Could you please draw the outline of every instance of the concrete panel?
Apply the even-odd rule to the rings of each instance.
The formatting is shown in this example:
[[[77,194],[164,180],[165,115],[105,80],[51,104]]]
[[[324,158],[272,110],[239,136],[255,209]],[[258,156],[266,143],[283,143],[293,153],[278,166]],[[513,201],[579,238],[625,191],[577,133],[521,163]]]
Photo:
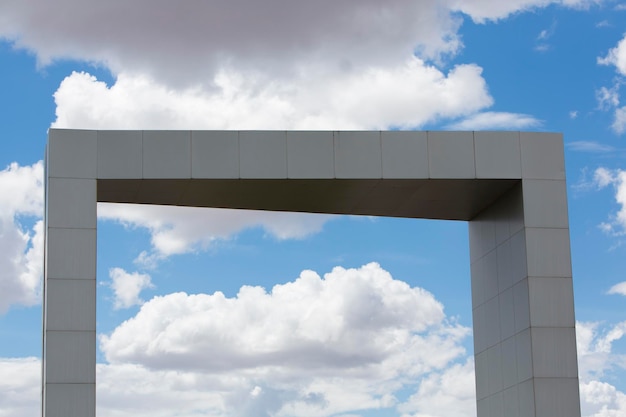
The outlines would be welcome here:
[[[408,132],[381,132],[382,162],[382,177],[385,178],[429,178],[427,136],[427,132],[406,131]]]
[[[527,329],[530,325],[530,312],[529,289],[528,280],[524,279],[516,284],[512,287],[513,297],[514,318],[515,328],[515,333]]]
[[[502,358],[501,345],[497,344],[486,351],[487,381],[487,391],[489,396],[499,392],[503,389],[502,370]]]
[[[96,280],[96,229],[56,228],[49,228],[47,232],[48,258],[47,256],[47,277],[50,279],[75,279]]]
[[[511,241],[507,240],[499,245],[496,250],[497,256],[497,282],[499,291],[503,291],[512,287],[514,279],[513,276],[513,264],[512,260],[513,256],[511,246]]]
[[[277,132],[245,131],[239,133],[240,151],[240,178],[255,178],[259,179],[278,178],[287,178],[287,157],[286,132]]]
[[[192,178],[216,179],[239,178],[239,133],[235,131],[191,131],[191,174]]]
[[[520,132],[520,145],[522,160],[522,177],[525,179],[544,179],[565,180],[564,153],[562,135],[555,133]]]
[[[96,228],[96,179],[88,179],[48,178],[48,186],[47,209],[48,213],[47,222],[47,227],[62,228]]]
[[[159,178],[164,179],[191,178],[191,131],[143,131],[143,178]]]
[[[495,224],[495,233],[496,245],[500,245],[505,242],[511,237],[509,220],[508,215],[509,217],[509,209],[508,198],[505,196],[492,206],[494,210],[492,217]]]
[[[574,327],[575,323],[573,297],[573,286],[571,278],[547,278],[529,277],[530,322],[531,326],[546,327]]]
[[[46,326],[48,331],[96,331],[96,307],[95,303],[96,293],[96,280],[80,280],[48,279],[46,283]]]
[[[475,354],[481,353],[489,347],[488,342],[486,335],[487,331],[486,328],[487,324],[486,313],[486,306],[484,302],[483,304],[474,307],[472,311],[473,323],[473,332],[474,336],[473,340],[474,344],[474,350]]]
[[[491,417],[489,407],[488,399],[487,398],[477,399],[477,415],[481,417]]]
[[[473,135],[473,132],[428,132],[429,174],[430,178],[476,178]]]
[[[476,178],[521,178],[521,160],[519,140],[519,132],[474,132],[474,140],[476,167]]]
[[[529,379],[517,385],[518,391],[519,417],[536,417],[535,412],[534,380]]]
[[[577,360],[575,338],[575,327],[555,327],[551,328],[543,327],[533,327],[531,330],[533,369],[533,374],[535,378],[577,378]]]
[[[525,229],[523,229],[515,234],[510,238],[511,253],[510,264],[511,284],[514,285],[527,277],[528,273],[526,242],[526,233]]]
[[[475,359],[476,391],[476,397],[479,401],[485,398],[489,395],[488,378],[488,354],[486,350],[475,354]]]
[[[506,196],[506,215],[509,226],[509,233],[511,237],[523,229],[525,225],[524,219],[523,200],[523,192],[521,182],[513,186]]]
[[[57,383],[71,383],[75,384],[84,383],[95,383],[96,347],[96,338],[95,331],[54,331],[48,330],[46,333],[46,360],[45,362],[47,382],[52,384]]]
[[[470,269],[471,271],[471,281],[472,303],[473,306],[477,306],[482,304],[485,302],[484,289],[484,282],[483,263],[484,259],[481,258],[471,263]]]
[[[382,156],[380,132],[334,132],[335,174],[337,178],[382,178]]]
[[[142,131],[98,131],[97,134],[98,169],[97,176],[103,179],[109,178],[114,179],[141,179],[143,174],[142,162],[143,156],[142,135]]]
[[[517,356],[516,341],[514,337],[507,338],[501,343],[502,365],[502,385],[504,389],[516,386],[519,383],[517,371]],[[517,398],[517,390],[516,393]]]
[[[533,361],[532,352],[531,333],[529,328],[520,332],[515,335],[515,339],[517,362],[516,360],[518,382],[521,383],[533,377]]]
[[[581,416],[578,382],[577,378],[538,378],[534,380],[535,389],[534,392],[534,400],[536,411],[535,417],[560,417]]]
[[[489,412],[491,417],[502,416],[504,415],[503,392],[499,392],[488,398]]]
[[[519,417],[519,411],[520,413],[519,404],[519,398],[518,387],[519,386],[515,385],[503,391],[503,412],[502,416],[511,417]],[[506,366],[506,364],[503,365]]]
[[[488,348],[500,342],[500,327],[499,304],[499,297],[495,297],[485,302],[485,342]]]
[[[333,132],[308,132],[304,131],[300,132],[287,132],[287,178],[302,179],[327,178],[328,179],[335,177],[334,161],[334,143]]]
[[[489,219],[482,213],[469,223],[470,251],[470,258],[471,262],[484,256],[495,249],[496,249],[495,221]]]
[[[566,184],[564,180],[523,180],[524,197],[524,217],[526,227],[547,228],[568,228],[568,222]]]
[[[493,250],[487,254],[483,258],[483,264],[484,296],[485,300],[489,300],[496,296],[499,292],[498,285],[498,266],[497,251]]]
[[[554,277],[571,277],[571,263],[569,241],[569,233],[568,229],[530,228],[526,228],[526,240],[528,276]]]
[[[500,333],[500,341],[509,338],[515,334],[515,318],[514,313],[513,290],[509,288],[499,294],[498,298],[499,302]]]
[[[48,384],[45,391],[44,410],[45,417],[95,417],[95,411],[96,407],[95,400],[95,383],[90,384]]]
[[[51,129],[49,135],[49,141],[47,161],[48,173],[48,177],[71,178],[96,178],[97,172],[97,132],[92,130],[81,130]]]

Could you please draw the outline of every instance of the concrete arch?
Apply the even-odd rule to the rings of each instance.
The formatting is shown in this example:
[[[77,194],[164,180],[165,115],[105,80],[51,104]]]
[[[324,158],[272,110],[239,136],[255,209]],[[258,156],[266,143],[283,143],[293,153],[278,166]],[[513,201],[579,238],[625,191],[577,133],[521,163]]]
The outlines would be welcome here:
[[[561,134],[520,132],[274,131],[112,131],[50,129],[46,155],[46,185],[43,359],[43,417],[95,417],[96,313],[96,205],[97,201],[332,213],[457,220],[469,221],[477,403],[478,417],[580,417],[575,328],[563,146]]]

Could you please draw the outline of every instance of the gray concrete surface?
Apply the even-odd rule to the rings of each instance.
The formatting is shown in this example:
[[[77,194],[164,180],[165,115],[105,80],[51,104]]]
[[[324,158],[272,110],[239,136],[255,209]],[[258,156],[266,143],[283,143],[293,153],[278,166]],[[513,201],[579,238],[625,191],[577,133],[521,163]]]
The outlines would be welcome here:
[[[478,417],[580,417],[573,295],[562,136],[554,133],[503,132],[384,132],[212,131],[106,131],[50,129],[46,155],[46,238],[43,347],[43,417],[95,417],[96,315],[96,201],[351,214],[469,221],[476,385]]]

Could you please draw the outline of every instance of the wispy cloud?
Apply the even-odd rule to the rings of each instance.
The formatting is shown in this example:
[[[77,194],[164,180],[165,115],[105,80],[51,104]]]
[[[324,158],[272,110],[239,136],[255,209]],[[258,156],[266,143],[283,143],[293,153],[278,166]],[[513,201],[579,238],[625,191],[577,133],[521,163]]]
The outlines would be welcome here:
[[[572,151],[583,152],[599,153],[612,152],[617,149],[612,146],[593,141],[575,141],[566,144],[566,147]]]
[[[556,31],[557,22],[553,21],[549,28],[541,30],[537,36],[535,40],[537,43],[533,50],[540,52],[546,52],[551,49],[551,45],[547,41],[553,36]]]
[[[448,128],[458,130],[480,130],[491,129],[514,130],[533,128],[539,126],[543,123],[532,116],[527,114],[503,112],[485,112],[472,115],[462,120],[449,125]]]

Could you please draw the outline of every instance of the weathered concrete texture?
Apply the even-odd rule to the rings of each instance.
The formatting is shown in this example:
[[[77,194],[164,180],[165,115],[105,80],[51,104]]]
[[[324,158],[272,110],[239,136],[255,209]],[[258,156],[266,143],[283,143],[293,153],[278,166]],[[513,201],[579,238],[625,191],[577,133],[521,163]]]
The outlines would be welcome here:
[[[352,214],[469,221],[478,417],[580,417],[568,222],[562,138],[560,134],[515,132],[377,132],[219,131],[99,131],[51,129],[46,156],[46,255],[44,301],[44,345],[43,416],[48,417],[95,417],[96,306],[96,201]]]

